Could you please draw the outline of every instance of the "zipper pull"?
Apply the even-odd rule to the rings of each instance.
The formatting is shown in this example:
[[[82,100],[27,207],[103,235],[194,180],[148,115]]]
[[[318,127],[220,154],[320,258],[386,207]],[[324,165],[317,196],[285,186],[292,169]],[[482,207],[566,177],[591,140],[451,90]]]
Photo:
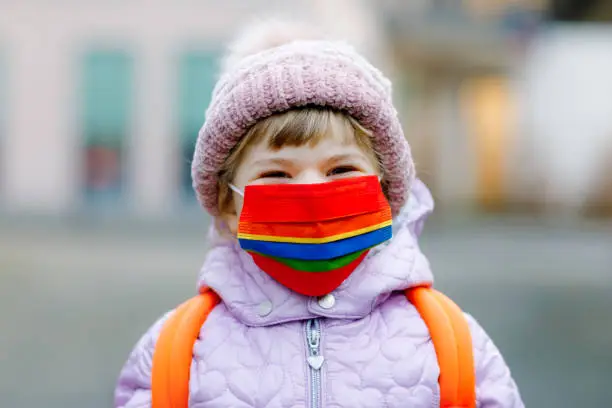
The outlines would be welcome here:
[[[309,346],[313,354],[318,354],[319,349],[320,345],[320,334],[318,330],[310,330]]]
[[[324,357],[321,355],[314,355],[308,357],[307,360],[308,363],[311,368],[318,371],[322,366],[324,362]]]
[[[311,320],[307,323],[308,339],[308,343],[310,350],[310,356],[307,357],[307,362],[311,368],[318,371],[322,366],[324,362],[324,357],[320,353],[320,331],[318,326],[318,322],[314,321],[314,328]]]

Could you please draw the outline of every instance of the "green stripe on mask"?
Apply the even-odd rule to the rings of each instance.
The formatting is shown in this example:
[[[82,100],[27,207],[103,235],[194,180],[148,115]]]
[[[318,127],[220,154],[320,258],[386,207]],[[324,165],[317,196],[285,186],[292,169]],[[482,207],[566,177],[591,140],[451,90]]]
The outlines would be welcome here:
[[[261,253],[259,255],[265,256],[285,265],[295,270],[307,272],[326,272],[343,267],[354,261],[368,249],[356,252],[337,258],[325,260],[302,260],[269,256]]]

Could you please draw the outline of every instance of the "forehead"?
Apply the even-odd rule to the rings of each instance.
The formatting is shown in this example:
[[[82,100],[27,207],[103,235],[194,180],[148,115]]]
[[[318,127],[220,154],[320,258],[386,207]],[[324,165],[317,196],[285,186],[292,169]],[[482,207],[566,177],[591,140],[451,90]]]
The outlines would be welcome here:
[[[256,130],[256,139],[266,141],[269,147],[278,149],[282,147],[308,145],[313,146],[325,140],[335,140],[339,142],[350,143],[355,141],[356,131],[348,116],[331,110],[310,108],[300,110],[290,111],[280,115],[271,117],[263,121]]]

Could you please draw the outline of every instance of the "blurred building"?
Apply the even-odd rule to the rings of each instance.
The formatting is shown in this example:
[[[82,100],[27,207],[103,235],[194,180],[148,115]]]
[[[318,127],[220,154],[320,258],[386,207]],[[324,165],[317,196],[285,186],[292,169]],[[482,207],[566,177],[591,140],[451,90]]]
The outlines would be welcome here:
[[[248,14],[261,9],[264,4],[282,10],[282,2],[248,1],[202,2],[176,1],[148,2],[143,0],[126,2],[49,3],[42,1],[13,2],[0,6],[0,52],[2,56],[3,110],[1,185],[3,206],[8,210],[53,213],[63,213],[82,210],[121,211],[132,209],[140,213],[160,214],[179,211],[193,205],[189,172],[189,165],[197,132],[202,123],[217,71],[217,60],[224,43]],[[291,3],[294,12],[308,14],[306,2],[295,1]]]
[[[508,203],[512,174],[509,170],[509,163],[516,140],[518,117],[516,95],[517,71],[524,63],[525,51],[533,39],[538,36],[543,12],[549,4],[545,1],[466,1],[437,0],[420,2],[421,8],[403,9],[398,1],[394,12],[386,14],[397,63],[404,67],[407,98],[411,101],[407,110],[406,130],[414,150],[421,176],[433,189],[439,204],[455,207],[474,207],[497,210],[501,209]]]
[[[449,1],[414,2],[412,9],[402,8],[401,2],[387,1],[395,4],[395,12],[386,14],[396,57],[405,69],[408,98],[412,101],[406,128],[417,158],[421,176],[432,186],[440,204],[496,210],[566,208],[574,212],[584,209],[612,209],[612,189],[609,181],[609,163],[612,158],[612,84],[609,73],[612,69],[612,26],[600,23],[612,21],[612,2],[599,0],[503,1]]]
[[[184,213],[197,206],[191,189],[190,164],[195,141],[216,78],[218,58],[226,41],[252,14],[275,11],[318,21],[330,30],[356,43],[392,76],[407,135],[415,151],[421,177],[431,185],[439,202],[499,208],[511,200],[529,201],[520,195],[532,187],[515,167],[538,131],[525,127],[520,107],[525,83],[522,72],[529,59],[541,60],[528,46],[541,36],[539,26],[543,11],[551,6],[548,1],[364,0],[229,1],[164,1],[48,2],[31,0],[0,5],[0,208],[12,213],[125,212],[156,217]],[[543,170],[534,179],[546,177]]]
[[[196,137],[216,79],[218,59],[227,39],[252,15],[270,11],[323,21],[331,28],[329,9],[325,2],[305,1],[232,1],[218,2],[162,1],[153,3],[142,0],[126,2],[89,2],[81,3],[30,1],[0,5],[0,82],[2,86],[0,112],[0,203],[8,212],[65,214],[77,211],[131,212],[156,216],[182,212],[195,205],[190,176],[190,165]],[[372,49],[372,37],[362,35],[378,31],[370,26],[370,19],[349,1],[344,7],[344,16],[357,24],[340,27],[341,34],[362,42]]]

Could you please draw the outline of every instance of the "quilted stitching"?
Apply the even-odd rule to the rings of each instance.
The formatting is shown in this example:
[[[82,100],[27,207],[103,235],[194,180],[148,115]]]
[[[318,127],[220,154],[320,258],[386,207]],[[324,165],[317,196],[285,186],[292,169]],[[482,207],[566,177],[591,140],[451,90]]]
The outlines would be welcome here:
[[[513,379],[509,368],[505,362],[502,355],[483,329],[472,316],[466,314],[472,335],[474,346],[474,357],[476,362],[477,382],[477,398],[478,406],[489,407],[523,407],[523,403],[518,392],[516,384]]]
[[[428,339],[428,331],[415,309],[409,305],[403,295],[399,294],[392,297],[366,318],[351,322],[335,322],[324,328],[325,350],[329,355],[326,373],[327,378],[326,407],[431,407],[437,387],[438,368],[432,344]],[[398,321],[407,324],[398,325]]]
[[[306,382],[302,324],[297,322],[268,328],[246,326],[239,321],[222,305],[212,312],[207,323],[203,326],[200,338],[195,345],[191,381],[191,407],[293,407],[306,405]]]

